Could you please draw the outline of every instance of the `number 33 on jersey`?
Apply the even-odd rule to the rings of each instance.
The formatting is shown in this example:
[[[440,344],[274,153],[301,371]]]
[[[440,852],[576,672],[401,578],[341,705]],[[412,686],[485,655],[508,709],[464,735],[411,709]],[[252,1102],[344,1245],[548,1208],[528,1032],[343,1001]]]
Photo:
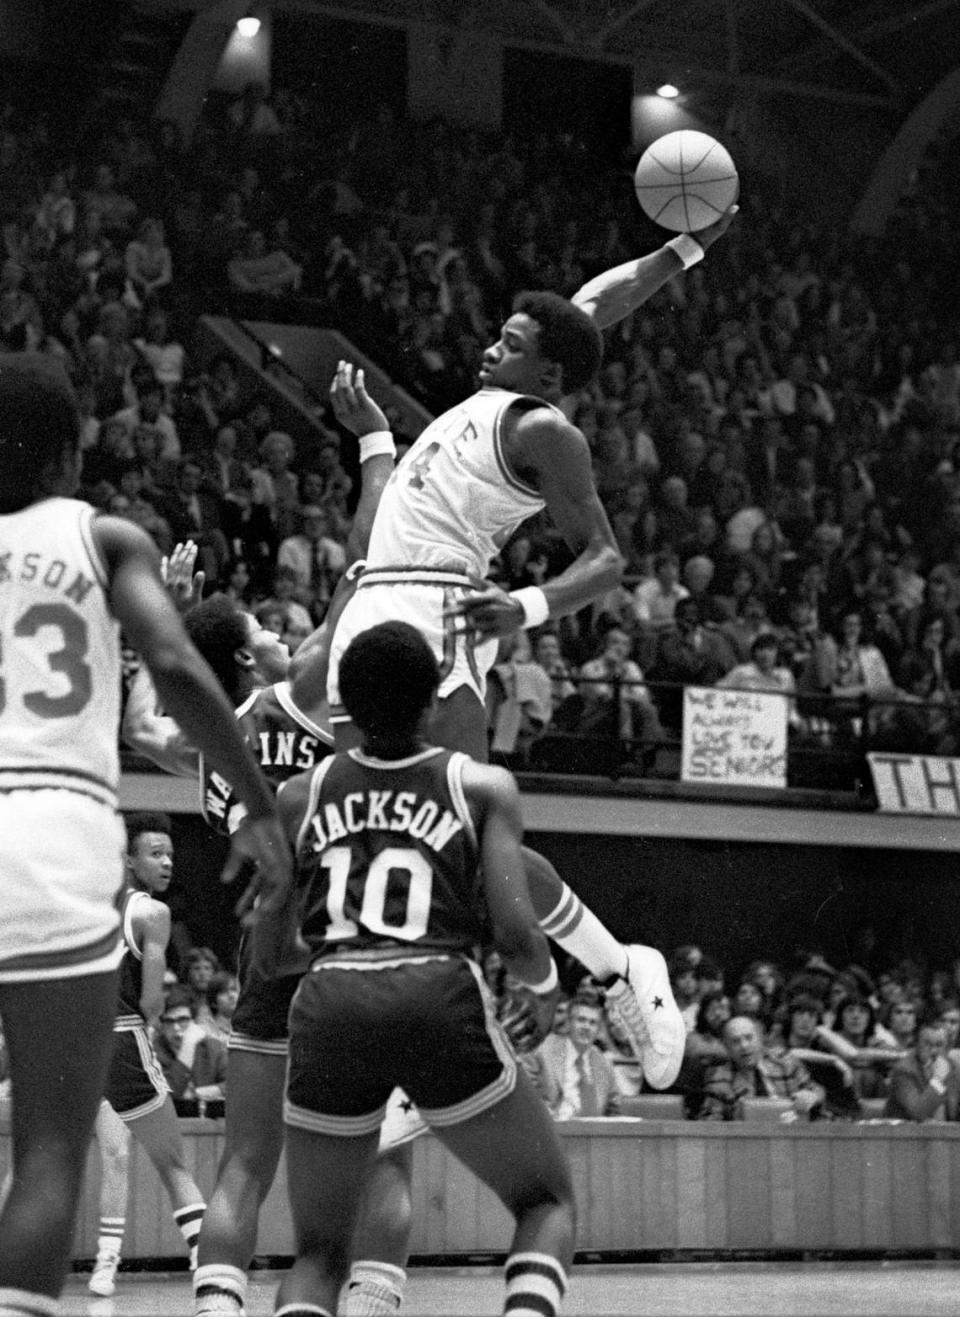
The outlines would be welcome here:
[[[432,747],[401,761],[373,760],[357,750],[325,760],[311,775],[307,802],[299,828],[297,850],[303,912],[300,930],[315,959],[338,945],[369,947],[416,943],[419,949],[471,951],[484,940],[485,923],[476,834],[463,792],[461,778],[465,755]]]
[[[0,659],[0,717],[3,721],[4,760],[0,765],[0,783],[7,787],[68,786],[109,802],[114,800],[119,770],[117,735],[121,686],[119,629],[107,606],[105,571],[91,534],[93,509],[77,500],[50,498],[3,518],[3,537],[0,541],[0,633],[4,643]]]

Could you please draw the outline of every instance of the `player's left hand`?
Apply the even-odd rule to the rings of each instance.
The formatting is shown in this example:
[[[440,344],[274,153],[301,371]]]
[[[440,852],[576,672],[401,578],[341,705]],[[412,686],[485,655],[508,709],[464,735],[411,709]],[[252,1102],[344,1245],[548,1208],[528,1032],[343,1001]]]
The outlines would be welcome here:
[[[534,1050],[550,1032],[560,994],[559,985],[554,992],[546,995],[535,994],[518,985],[510,989],[499,1015],[500,1023],[517,1052],[528,1052]]]
[[[221,875],[222,883],[231,883],[240,875],[248,876],[247,885],[235,908],[237,915],[246,927],[254,927],[260,920],[279,915],[285,908],[293,889],[293,858],[290,844],[282,824],[274,814],[257,818],[246,817],[231,837],[230,853]]]
[[[359,437],[379,431],[390,431],[390,424],[384,412],[366,391],[364,370],[340,359],[330,390],[331,401],[336,418],[350,432]]]
[[[164,556],[161,560],[161,576],[178,611],[184,612],[201,600],[206,577],[204,571],[194,571],[199,549],[193,540],[175,544],[170,556]]]
[[[258,973],[269,978],[306,968],[305,945],[298,938],[298,892],[294,881],[292,851],[283,825],[274,815],[256,819],[245,818],[231,837],[231,851],[221,876],[221,882],[230,883],[240,876],[247,880],[247,885],[235,907],[235,912],[244,927],[251,931],[253,965]]]
[[[511,635],[522,627],[524,619],[523,609],[520,603],[507,592],[492,584],[485,588],[466,595],[445,612],[443,616],[462,619],[462,631],[472,635],[475,641]]]

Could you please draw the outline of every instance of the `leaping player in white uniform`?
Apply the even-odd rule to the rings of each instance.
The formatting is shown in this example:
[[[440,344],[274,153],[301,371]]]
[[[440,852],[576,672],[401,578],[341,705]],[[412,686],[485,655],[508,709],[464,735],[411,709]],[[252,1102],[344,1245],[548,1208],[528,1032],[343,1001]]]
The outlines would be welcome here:
[[[354,635],[384,620],[403,620],[415,625],[429,640],[441,669],[438,711],[431,729],[431,742],[487,759],[485,685],[499,637],[575,611],[607,593],[621,579],[623,563],[593,479],[588,441],[558,408],[563,397],[587,387],[599,370],[603,347],[601,331],[635,310],[659,287],[700,258],[730,225],[733,211],[695,237],[680,235],[652,254],[595,277],[569,301],[551,293],[521,293],[497,341],[484,352],[478,392],[431,423],[396,468],[379,502],[357,590],[342,612],[331,645],[327,691],[338,750],[356,746],[358,738],[340,705],[337,677],[340,658]],[[682,1058],[685,1030],[673,999],[664,958],[653,947],[622,947],[583,906],[574,893],[539,865],[530,852],[528,881],[542,929],[607,985],[607,1006],[630,1038],[651,1086],[664,1089],[675,1079]],[[508,593],[485,581],[492,560],[519,524],[546,508],[576,559],[564,572],[543,585]],[[338,416],[368,444],[378,439],[364,399],[352,397],[349,369],[342,365],[333,389],[340,398]]]

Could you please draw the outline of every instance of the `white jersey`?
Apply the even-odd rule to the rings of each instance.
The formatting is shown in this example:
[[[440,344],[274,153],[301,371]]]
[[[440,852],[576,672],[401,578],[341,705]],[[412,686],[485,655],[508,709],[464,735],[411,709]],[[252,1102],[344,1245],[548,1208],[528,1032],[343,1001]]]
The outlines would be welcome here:
[[[92,536],[93,508],[73,499],[49,498],[0,519],[0,789],[64,788],[81,792],[115,808],[119,769],[118,736],[121,690],[119,626],[109,610],[107,574]]]
[[[507,409],[518,400],[546,407],[541,400],[499,389],[482,389],[432,422],[397,466],[383,492],[374,522],[366,559],[366,571],[418,568],[450,572],[479,581],[486,576],[491,561],[518,526],[546,506],[541,494],[510,471],[502,450],[502,422]]]

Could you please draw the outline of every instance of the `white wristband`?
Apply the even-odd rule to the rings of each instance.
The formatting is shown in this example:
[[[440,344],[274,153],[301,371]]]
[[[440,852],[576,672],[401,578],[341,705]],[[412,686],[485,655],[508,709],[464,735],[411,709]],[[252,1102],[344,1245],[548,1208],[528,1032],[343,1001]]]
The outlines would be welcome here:
[[[523,628],[527,629],[539,626],[546,622],[549,616],[549,604],[542,589],[534,585],[510,592],[510,598],[520,604],[523,611]]]
[[[556,964],[551,957],[551,965],[550,970],[545,978],[541,981],[535,984],[523,983],[523,987],[536,995],[545,996],[554,991],[558,984],[558,975]]]
[[[685,270],[696,264],[704,258],[705,250],[697,240],[689,234],[683,233],[663,244],[669,249],[680,259]]]
[[[946,1093],[946,1085],[940,1080],[936,1078],[932,1078],[929,1082],[931,1087],[941,1096]]]
[[[360,462],[362,463],[375,456],[382,455],[395,456],[396,450],[393,436],[390,430],[373,432],[359,437]]]

